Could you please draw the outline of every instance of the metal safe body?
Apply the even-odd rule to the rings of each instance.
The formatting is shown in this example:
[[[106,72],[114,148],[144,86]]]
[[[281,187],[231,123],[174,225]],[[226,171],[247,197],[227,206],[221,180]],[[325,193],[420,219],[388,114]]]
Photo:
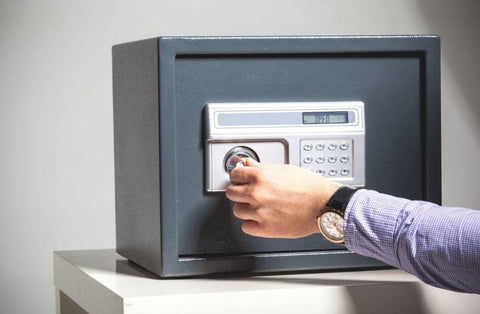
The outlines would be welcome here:
[[[225,167],[225,154],[234,147],[247,147],[256,153],[261,161],[295,164],[347,183],[406,198],[441,203],[440,92],[440,42],[437,36],[322,36],[312,37],[164,37],[113,46],[113,80],[117,251],[130,260],[163,277],[179,277],[221,273],[257,273],[290,271],[356,269],[386,266],[379,261],[357,255],[316,235],[300,239],[263,239],[242,234],[239,221],[231,213],[232,204],[222,192],[229,181]],[[347,112],[353,108],[360,111],[356,125],[354,116]],[[221,112],[234,115],[218,117]],[[300,118],[290,121],[292,114]]]

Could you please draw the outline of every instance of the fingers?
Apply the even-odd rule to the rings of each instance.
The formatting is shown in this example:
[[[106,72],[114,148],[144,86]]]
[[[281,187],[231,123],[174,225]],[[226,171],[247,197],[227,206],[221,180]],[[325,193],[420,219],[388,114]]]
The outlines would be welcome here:
[[[247,234],[253,236],[261,236],[262,232],[261,227],[258,221],[259,217],[257,211],[254,207],[247,203],[236,203],[233,208],[233,215],[238,218],[244,221],[242,225],[242,231]]]
[[[234,182],[238,184],[247,184],[253,181],[256,171],[253,167],[259,167],[261,164],[255,160],[251,158],[246,158],[245,163],[246,167],[237,167],[233,169],[230,173],[230,178],[231,182]]]
[[[248,166],[253,167],[257,166],[261,166],[259,165],[261,164],[252,158],[247,158],[245,163],[247,167]]]
[[[255,181],[256,171],[255,167],[258,167],[262,164],[251,158],[247,158],[245,162],[246,167],[238,167],[233,169],[230,173],[230,181],[237,183],[227,187],[226,192],[227,199],[228,198],[236,203],[233,208],[233,215],[238,218],[244,220],[242,227],[242,231],[248,235],[257,236],[262,236],[262,230],[258,221],[259,217],[256,209],[251,205],[252,201],[249,184]]]
[[[249,203],[250,199],[248,191],[248,185],[231,185],[226,188],[226,194],[227,198],[231,200],[231,201],[243,203]]]
[[[257,221],[251,220],[246,220],[242,225],[242,231],[247,234],[253,236],[261,236],[262,234],[261,226],[260,225]]]
[[[231,182],[235,182],[237,184],[247,184],[253,181],[254,177],[254,172],[252,168],[244,167],[235,167],[230,173],[230,180]]]
[[[256,209],[249,204],[247,203],[236,203],[233,208],[233,212],[234,216],[240,219],[245,220],[258,220],[258,217]]]

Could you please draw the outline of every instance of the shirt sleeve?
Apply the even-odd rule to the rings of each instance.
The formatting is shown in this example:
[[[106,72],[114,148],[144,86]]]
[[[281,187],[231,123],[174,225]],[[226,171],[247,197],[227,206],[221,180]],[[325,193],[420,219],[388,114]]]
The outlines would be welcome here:
[[[348,249],[361,255],[372,257],[404,270],[416,276],[428,284],[450,290],[474,293],[480,293],[480,211],[471,209],[440,206],[432,203],[421,201],[412,201],[383,194],[370,190],[361,189],[355,193],[346,208],[344,230],[345,244]]]

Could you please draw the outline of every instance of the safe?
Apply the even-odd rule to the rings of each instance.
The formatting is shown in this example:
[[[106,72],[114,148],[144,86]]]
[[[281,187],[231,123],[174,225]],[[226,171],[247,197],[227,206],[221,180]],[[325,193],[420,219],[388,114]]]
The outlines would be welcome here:
[[[377,260],[357,255],[316,235],[298,239],[267,239],[249,236],[241,232],[241,222],[232,215],[232,204],[225,196],[225,189],[230,183],[228,174],[240,158],[250,157],[262,162],[297,165],[337,181],[402,197],[441,203],[440,72],[440,40],[436,35],[406,36],[319,36],[297,37],[163,37],[116,45],[113,49],[113,84],[116,226],[117,253],[162,277],[181,277],[225,273],[246,274],[299,271],[365,269],[387,266]]]

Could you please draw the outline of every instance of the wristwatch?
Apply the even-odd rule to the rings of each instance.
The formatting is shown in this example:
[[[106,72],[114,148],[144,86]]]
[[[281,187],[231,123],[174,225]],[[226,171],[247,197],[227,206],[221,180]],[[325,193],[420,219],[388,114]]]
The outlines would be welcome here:
[[[317,217],[317,221],[320,233],[329,241],[333,243],[340,244],[344,244],[344,235],[343,231],[344,221],[344,214],[347,206],[352,196],[359,189],[346,185],[339,187],[327,203],[325,207],[322,209]]]

